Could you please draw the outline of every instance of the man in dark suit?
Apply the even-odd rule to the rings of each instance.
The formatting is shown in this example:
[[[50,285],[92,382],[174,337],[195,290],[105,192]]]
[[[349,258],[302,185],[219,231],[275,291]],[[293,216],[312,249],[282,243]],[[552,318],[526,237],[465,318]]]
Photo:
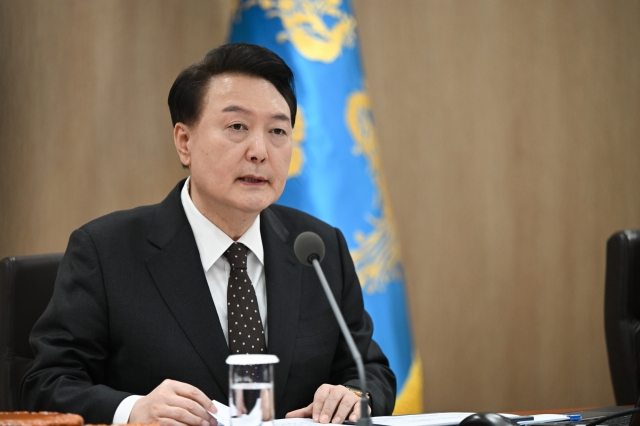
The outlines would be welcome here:
[[[291,133],[295,123],[296,105],[291,69],[269,49],[247,44],[233,44],[214,49],[178,76],[169,94],[169,105],[174,126],[174,141],[182,164],[190,170],[190,178],[179,183],[161,204],[113,213],[93,221],[73,232],[59,271],[52,301],[32,332],[31,341],[37,360],[22,382],[23,405],[28,409],[80,413],[88,423],[149,423],[202,425],[215,424],[211,400],[228,401],[228,368],[224,360],[240,344],[234,319],[233,261],[225,251],[244,250],[246,279],[255,318],[251,317],[256,347],[246,352],[277,354],[281,362],[275,368],[276,417],[310,417],[321,423],[355,420],[360,415],[357,370],[313,270],[296,261],[292,243],[302,231],[315,231],[324,240],[327,253],[322,266],[365,363],[371,412],[375,415],[390,415],[395,399],[395,378],[382,351],[372,339],[372,321],[364,309],[360,286],[345,240],[340,231],[302,212],[273,204],[284,190],[292,150]]]

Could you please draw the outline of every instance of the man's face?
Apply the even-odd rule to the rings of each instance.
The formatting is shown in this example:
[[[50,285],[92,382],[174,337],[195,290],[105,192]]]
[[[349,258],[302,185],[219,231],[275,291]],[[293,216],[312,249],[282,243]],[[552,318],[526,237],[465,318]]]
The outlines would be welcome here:
[[[202,113],[198,123],[189,127],[179,122],[174,130],[174,137],[182,163],[190,167],[191,179],[191,197],[197,207],[211,222],[235,220],[254,217],[261,211],[279,198],[285,186],[292,150],[290,110],[285,100],[271,83],[263,79],[239,75],[223,74],[213,78],[205,95]]]

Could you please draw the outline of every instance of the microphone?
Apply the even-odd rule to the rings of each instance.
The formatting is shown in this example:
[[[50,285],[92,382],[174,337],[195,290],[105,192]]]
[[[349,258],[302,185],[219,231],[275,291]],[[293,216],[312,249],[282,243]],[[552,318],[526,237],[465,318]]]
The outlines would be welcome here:
[[[368,409],[366,380],[364,368],[361,355],[356,346],[323,272],[319,263],[323,260],[325,253],[325,246],[322,239],[316,234],[312,232],[302,232],[296,239],[294,243],[294,251],[299,261],[308,266],[313,266],[321,283],[351,353],[357,367],[360,382],[362,387],[361,406],[361,415],[356,424],[358,426],[372,426],[372,421]]]

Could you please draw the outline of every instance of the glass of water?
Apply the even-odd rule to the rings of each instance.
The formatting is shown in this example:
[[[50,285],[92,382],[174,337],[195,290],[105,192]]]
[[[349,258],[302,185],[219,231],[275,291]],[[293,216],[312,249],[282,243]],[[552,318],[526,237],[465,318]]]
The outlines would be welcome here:
[[[231,426],[272,426],[275,415],[274,396],[274,365],[279,362],[278,356],[267,354],[238,354],[229,356],[226,361],[229,366],[229,385],[230,393],[229,397],[230,419]]]

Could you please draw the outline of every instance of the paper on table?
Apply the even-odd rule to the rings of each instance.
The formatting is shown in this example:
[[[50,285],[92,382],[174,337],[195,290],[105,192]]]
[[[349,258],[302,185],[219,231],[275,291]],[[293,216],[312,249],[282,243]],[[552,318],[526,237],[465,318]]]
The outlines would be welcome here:
[[[409,415],[391,416],[383,416],[373,417],[372,420],[374,424],[389,426],[436,426],[457,425],[465,418],[474,413],[454,412],[449,412],[445,413],[436,413]]]
[[[372,417],[373,423],[377,425],[394,426],[447,426],[458,425],[464,418],[475,413],[467,412],[448,412],[444,413],[436,413],[409,415],[391,416],[382,416]],[[230,426],[230,411],[229,407],[217,401],[213,400],[213,402],[218,411],[217,413],[211,413],[217,420],[220,426]],[[568,420],[567,416],[552,414],[542,414],[538,415],[534,415],[534,420],[519,422],[520,425],[527,425],[539,423]],[[273,426],[309,426],[313,421],[309,418],[293,418],[289,419],[276,419]],[[516,415],[510,414],[501,414],[507,417],[517,417]]]
[[[218,426],[230,426],[231,408],[215,400],[211,400],[217,409],[217,413],[211,413],[218,422]],[[313,423],[312,419],[308,418],[294,418],[290,419],[278,419],[274,420],[274,424],[281,426],[309,426],[310,423]],[[246,419],[251,421],[252,425],[253,424],[257,423],[252,419]],[[251,412],[248,417],[251,417]],[[259,406],[257,402],[256,406]]]
[[[552,422],[565,421],[569,420],[568,416],[557,414],[539,414],[537,415],[533,415],[534,419],[529,421],[517,422],[521,425],[528,425],[532,424]]]
[[[313,424],[313,420],[310,418],[290,418],[286,419],[277,419],[274,421],[274,425],[281,426],[308,426],[311,424]]]
[[[217,413],[208,412],[218,421],[219,426],[230,426],[230,411],[229,407],[213,399],[212,401],[217,410]]]
[[[217,409],[217,413],[210,412],[214,418],[218,421],[218,426],[230,426],[230,413],[231,411],[229,407],[215,400],[211,400]],[[310,423],[313,423],[312,419],[308,418],[294,418],[290,419],[280,419],[274,420],[274,424],[281,426],[309,426]]]

